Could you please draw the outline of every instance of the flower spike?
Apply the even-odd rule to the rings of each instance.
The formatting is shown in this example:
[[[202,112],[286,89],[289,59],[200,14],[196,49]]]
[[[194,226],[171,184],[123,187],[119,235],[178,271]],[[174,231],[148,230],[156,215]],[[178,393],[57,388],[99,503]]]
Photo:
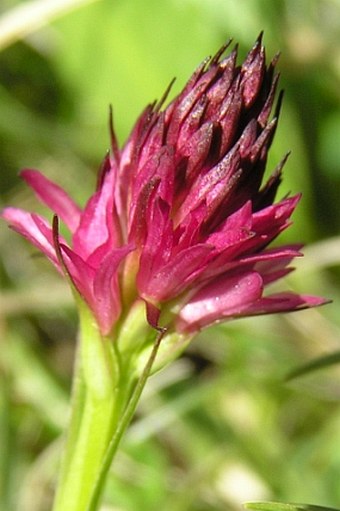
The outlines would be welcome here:
[[[109,123],[111,150],[105,157],[99,172],[97,189],[82,210],[61,188],[36,171],[26,170],[21,174],[41,201],[55,212],[71,231],[71,244],[59,238],[58,219],[54,217],[52,230],[43,218],[12,208],[6,208],[2,214],[8,223],[47,255],[58,269],[64,271],[92,312],[103,335],[108,335],[119,318],[126,316],[135,303],[146,303],[146,318],[154,329],[163,324],[181,334],[193,333],[215,322],[241,316],[295,310],[324,303],[324,299],[294,294],[266,295],[267,285],[290,273],[290,260],[300,255],[299,248],[286,245],[272,250],[269,245],[289,225],[300,196],[287,197],[275,202],[275,197],[282,179],[282,170],[288,155],[283,158],[266,182],[262,183],[269,151],[277,126],[283,95],[281,91],[274,106],[279,77],[276,71],[278,55],[267,65],[261,33],[242,64],[237,64],[237,45],[228,55],[229,42],[200,64],[177,97],[164,106],[173,82],[169,85],[160,101],[148,105],[137,121],[125,145],[119,149],[113,126],[113,114],[110,106]]]

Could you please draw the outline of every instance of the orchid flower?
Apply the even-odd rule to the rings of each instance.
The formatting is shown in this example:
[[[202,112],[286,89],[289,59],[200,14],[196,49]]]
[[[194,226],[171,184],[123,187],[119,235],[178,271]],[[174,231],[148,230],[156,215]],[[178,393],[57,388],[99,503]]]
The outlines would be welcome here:
[[[226,45],[213,57],[202,62],[177,97],[164,107],[168,90],[160,102],[148,105],[140,116],[124,146],[118,147],[111,117],[111,149],[104,159],[99,174],[97,188],[84,207],[80,207],[63,189],[36,170],[26,169],[20,174],[37,196],[55,215],[53,224],[37,214],[10,207],[5,208],[1,215],[9,225],[36,246],[70,282],[78,303],[82,328],[80,375],[90,400],[90,407],[100,440],[93,440],[91,427],[86,430],[87,404],[82,406],[83,420],[73,421],[55,511],[96,509],[94,494],[99,491],[94,482],[110,456],[108,446],[118,427],[119,420],[128,407],[143,371],[145,354],[149,354],[157,337],[162,340],[158,359],[148,373],[162,366],[179,353],[200,330],[214,323],[240,317],[291,311],[325,304],[324,298],[289,292],[269,294],[266,288],[289,273],[291,260],[301,255],[301,244],[271,247],[271,242],[291,224],[291,217],[300,199],[300,194],[275,201],[287,155],[276,167],[267,181],[263,182],[268,153],[277,126],[282,94],[274,107],[278,78],[276,71],[277,56],[266,66],[265,52],[260,36],[242,64],[237,65],[237,47],[225,56]],[[79,468],[90,457],[86,453],[86,441],[91,443],[91,454],[96,460],[91,470]],[[59,221],[63,222],[70,232],[69,243],[59,233]],[[89,491],[84,490],[80,480],[89,482]]]

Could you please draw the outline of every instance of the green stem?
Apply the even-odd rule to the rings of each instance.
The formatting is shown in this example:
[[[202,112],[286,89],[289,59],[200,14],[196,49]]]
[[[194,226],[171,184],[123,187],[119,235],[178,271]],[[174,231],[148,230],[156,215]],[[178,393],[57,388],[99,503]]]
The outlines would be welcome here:
[[[98,508],[99,501],[108,470],[116,453],[123,435],[131,421],[148,378],[151,372],[153,364],[155,360],[162,340],[165,333],[165,329],[161,329],[156,339],[149,357],[141,375],[138,380],[130,399],[120,420],[117,425],[116,429],[106,451],[97,479],[89,506],[85,511],[96,511]]]
[[[65,447],[54,505],[53,511],[86,511],[102,460],[118,419],[116,411],[116,395],[115,388],[118,377],[114,354],[109,340],[102,338],[90,311],[84,306],[80,305],[80,335],[75,367],[73,385],[72,411],[67,441]]]
[[[54,506],[53,511],[86,511],[90,497],[93,492],[93,487],[99,470],[111,435],[112,421],[114,410],[114,400],[102,401],[95,400],[90,396],[86,396],[82,419],[77,438],[72,454],[69,458],[65,475],[61,481]]]
[[[62,478],[66,477],[66,467],[69,465],[78,436],[84,407],[85,397],[85,385],[81,369],[80,358],[78,354],[79,350],[78,348],[76,355],[73,380],[71,406],[72,414],[70,419],[70,423],[68,427],[67,440],[62,458],[60,474],[61,473],[59,484],[62,484]]]
[[[75,367],[73,387],[72,412],[67,441],[61,467],[61,473],[52,511],[97,511],[106,476],[123,434],[131,420],[148,377],[149,376],[165,331],[161,330],[155,341],[145,366],[137,380],[133,357],[133,352],[121,360],[122,354],[118,346],[109,339],[102,337],[90,311],[84,304],[80,303],[80,332],[79,345]],[[143,336],[150,335],[147,328]],[[132,341],[136,342],[134,334]],[[131,334],[128,328],[127,335]]]

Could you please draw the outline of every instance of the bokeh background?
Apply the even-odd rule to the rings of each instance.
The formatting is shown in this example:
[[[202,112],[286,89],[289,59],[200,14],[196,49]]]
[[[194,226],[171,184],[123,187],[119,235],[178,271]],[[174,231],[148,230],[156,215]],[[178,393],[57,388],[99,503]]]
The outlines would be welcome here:
[[[16,205],[37,211],[44,211],[18,179],[19,169],[34,166],[62,185],[82,204],[92,192],[99,164],[109,145],[107,124],[109,107],[112,103],[119,140],[123,143],[137,115],[147,103],[159,98],[173,77],[178,77],[171,94],[178,92],[195,67],[229,38],[239,43],[241,59],[263,29],[268,59],[280,51],[281,87],[285,89],[283,112],[267,168],[271,170],[287,151],[291,150],[280,195],[302,191],[304,197],[294,217],[294,224],[280,240],[306,242],[305,257],[297,262],[298,269],[280,286],[302,292],[320,294],[334,300],[330,306],[294,314],[240,320],[204,331],[182,358],[151,379],[121,451],[110,472],[103,511],[206,511],[239,510],[243,501],[264,500],[310,503],[340,508],[340,365],[335,363],[288,381],[289,372],[319,357],[334,354],[334,360],[340,359],[340,236],[340,2],[336,0],[50,0],[29,1],[0,0],[0,179],[1,205]],[[0,510],[49,511],[61,443],[60,436],[67,421],[71,374],[78,319],[67,287],[49,264],[2,222],[0,229],[0,377]]]

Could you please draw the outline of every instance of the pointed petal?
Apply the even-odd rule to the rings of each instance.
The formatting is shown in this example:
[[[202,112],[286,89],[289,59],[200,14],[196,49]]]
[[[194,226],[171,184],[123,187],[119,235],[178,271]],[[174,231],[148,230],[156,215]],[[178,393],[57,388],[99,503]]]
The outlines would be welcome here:
[[[163,145],[165,127],[164,120],[164,112],[160,112],[159,116],[156,119],[155,123],[151,128],[146,141],[142,144],[139,155],[137,163],[139,170],[145,165],[148,160],[158,153]]]
[[[181,126],[191,111],[193,111],[211,83],[219,72],[218,66],[214,65],[205,71],[191,89],[186,87],[179,96],[175,99],[173,103],[169,105],[166,119],[170,117],[169,113],[171,113],[171,118],[169,120],[169,129],[167,135],[167,143],[175,146],[180,135]]]
[[[111,249],[119,245],[120,239],[119,225],[114,200],[115,173],[111,171],[106,173],[101,187],[89,200],[85,208],[81,218],[80,224],[73,237],[73,242],[74,252],[80,254],[85,261],[100,247],[104,245]],[[97,257],[96,266],[100,262]]]
[[[149,187],[150,182],[155,182],[159,183],[158,188],[158,195],[165,201],[170,204],[173,198],[174,176],[173,148],[164,145],[160,150],[153,154],[146,162],[142,169],[140,169],[135,179],[132,191],[131,204],[131,211],[130,218],[133,218],[135,210],[140,209],[139,202],[145,198],[142,195],[143,190]]]
[[[180,252],[165,265],[156,272],[152,273],[147,280],[142,270],[139,273],[137,283],[141,295],[147,300],[149,299],[159,301],[169,300],[179,294],[189,286],[205,268],[210,255],[213,251],[213,247],[205,244],[200,244],[186,249]]]
[[[242,108],[242,103],[241,92],[235,83],[230,90],[226,99],[223,104],[220,112],[219,121],[222,128],[222,136],[220,152],[221,156],[225,155],[227,151],[229,151],[235,138],[236,133],[238,128],[238,122],[241,114]]]
[[[173,244],[173,233],[172,222],[170,218],[170,209],[167,203],[157,196],[148,207],[147,216],[147,236],[142,251],[140,262],[140,274],[144,274],[142,280],[148,280],[153,273],[168,262],[172,252]]]
[[[182,309],[180,312],[178,326],[180,330],[188,332],[196,331],[217,321],[231,317],[242,315],[243,311],[249,307],[249,305],[261,298],[263,289],[263,284],[261,276],[255,272],[249,272],[235,276],[216,279],[198,291]]]
[[[275,98],[275,94],[279,78],[278,74],[273,77],[270,90],[268,96],[264,105],[258,117],[258,121],[261,126],[263,127],[267,124],[273,104]],[[269,82],[270,84],[270,79]]]
[[[218,118],[219,114],[224,107],[223,102],[229,95],[234,83],[235,71],[236,67],[237,51],[233,50],[230,55],[223,59],[217,66],[221,74],[220,78],[207,90],[207,98],[209,99],[209,103],[206,114],[206,118],[214,119]]]
[[[248,54],[246,59],[242,66],[241,71],[243,76],[242,80],[243,90],[243,94],[245,105],[249,108],[254,102],[259,92],[264,74],[265,68],[265,53],[264,48],[261,44],[261,38],[259,38],[252,49]]]
[[[238,168],[240,161],[240,156],[236,147],[234,147],[217,165],[204,174],[201,174],[187,195],[185,200],[179,209],[178,214],[178,222],[181,222],[189,212],[198,207],[201,203],[205,201],[208,207],[209,215],[213,213],[218,204],[225,200],[230,192],[236,184],[239,177]]]
[[[303,256],[301,251],[302,245],[297,245],[285,246],[273,249],[265,250],[261,253],[257,255],[244,258],[243,260],[246,264],[249,262],[255,265],[256,270],[260,272],[262,276],[266,275],[270,275],[272,272],[286,268],[287,268],[294,258]]]
[[[62,254],[63,260],[72,281],[79,293],[93,311],[95,310],[95,307],[93,293],[93,283],[95,276],[95,269],[88,264],[80,255],[76,253],[69,247],[61,243],[60,242],[60,247]]]
[[[180,150],[182,145],[185,146],[185,141],[190,140],[192,136],[194,136],[197,130],[199,130],[202,125],[206,124],[204,121],[204,116],[206,109],[208,100],[206,96],[203,95],[192,110],[183,123],[181,127],[180,136],[177,143],[177,149]]]
[[[277,192],[278,188],[282,181],[282,171],[285,164],[288,158],[289,154],[288,152],[285,156],[277,166],[272,174],[268,180],[265,184],[260,190],[253,200],[254,212],[265,208],[273,203]]]
[[[26,169],[21,172],[21,175],[28,185],[33,189],[39,200],[49,207],[54,212],[57,214],[73,233],[79,225],[81,210],[63,189],[45,177],[38,171],[30,169]]]
[[[229,216],[220,229],[207,237],[206,241],[220,249],[227,248],[241,241],[248,239],[254,235],[252,231],[252,208],[251,201],[247,201],[244,205],[235,212]]]
[[[290,218],[298,203],[302,195],[295,195],[297,196],[285,199],[276,204],[269,206],[262,210],[255,212],[253,216],[253,229],[257,236],[257,242],[261,239],[267,243],[270,241],[291,224]]]
[[[139,245],[143,245],[149,233],[154,227],[159,230],[159,228],[156,224],[157,220],[152,218],[155,213],[157,217],[157,209],[162,202],[163,206],[161,207],[169,209],[173,201],[174,185],[173,149],[165,146],[147,162],[137,178],[134,187],[129,216],[129,241]],[[159,212],[158,217],[164,225],[162,218],[163,213]]]
[[[201,233],[200,232],[203,219],[206,217],[207,212],[206,203],[201,203],[199,207],[189,212],[180,225],[176,227],[174,234],[174,244],[177,248],[179,252],[180,251],[192,245],[196,245],[200,241],[201,237]]]
[[[186,181],[190,183],[203,168],[205,162],[211,145],[213,133],[213,123],[206,123],[193,134],[191,138],[182,140],[183,146],[178,148],[178,149],[182,156],[186,158],[188,162],[186,173]]]
[[[131,247],[124,247],[112,251],[104,258],[95,276],[93,284],[94,306],[94,311],[101,331],[103,335],[107,335],[111,330],[114,323],[120,314],[121,310],[120,292],[118,282],[118,267],[122,261],[131,250]]]
[[[259,315],[302,310],[308,308],[320,306],[329,302],[330,301],[320,297],[308,295],[301,295],[289,292],[284,292],[270,295],[259,300],[248,307],[245,310],[243,315]]]
[[[258,253],[266,247],[271,241],[277,237],[279,233],[286,229],[291,223],[290,217],[292,214],[300,198],[300,195],[283,200],[277,204],[271,205],[264,209],[256,212],[252,216],[252,224],[251,231],[253,235],[248,237],[238,248],[238,250],[233,254],[234,258],[239,257],[244,257],[251,254]]]
[[[98,270],[91,266],[72,250],[61,243],[60,247],[63,253],[63,258],[68,271],[73,282],[77,290],[93,312],[103,335],[107,335],[110,331],[114,322],[120,314],[120,302],[118,282],[118,266],[126,255],[133,249],[128,246],[120,249],[112,250],[103,260]]]
[[[1,216],[8,222],[10,227],[24,237],[48,257],[49,259],[56,267],[60,272],[61,269],[58,261],[56,255],[53,242],[53,235],[51,227],[47,221],[42,217],[36,214],[33,214],[17,208],[8,207],[2,211]]]

